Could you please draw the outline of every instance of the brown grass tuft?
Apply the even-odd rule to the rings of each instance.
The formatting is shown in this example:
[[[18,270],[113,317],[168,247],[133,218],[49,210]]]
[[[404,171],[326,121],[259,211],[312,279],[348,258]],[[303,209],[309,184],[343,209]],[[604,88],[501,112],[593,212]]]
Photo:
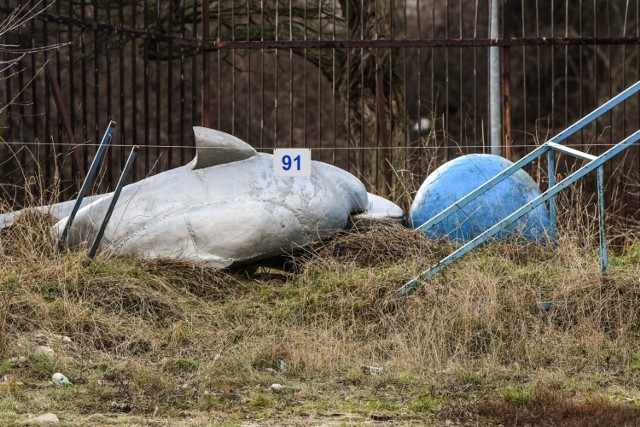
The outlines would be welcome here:
[[[24,259],[29,259],[46,257],[50,257],[53,253],[54,248],[49,227],[57,222],[55,218],[50,214],[42,213],[34,209],[26,209],[19,215],[11,226],[0,230],[0,238],[3,242],[0,245],[0,257],[8,257]]]
[[[397,223],[387,223],[360,221],[345,230],[339,230],[333,238],[316,249],[313,255],[313,262],[320,262],[325,261],[346,263],[358,267],[371,267],[417,259],[434,260],[443,253],[443,245],[426,238],[423,234],[407,228]]]
[[[621,426],[635,426],[640,424],[640,407],[634,404],[626,404],[616,403],[602,399],[588,400],[578,400],[565,393],[546,390],[547,391],[538,390],[530,403],[524,405],[497,399],[477,403],[470,408],[470,412],[496,424],[514,426],[559,426],[578,427]]]

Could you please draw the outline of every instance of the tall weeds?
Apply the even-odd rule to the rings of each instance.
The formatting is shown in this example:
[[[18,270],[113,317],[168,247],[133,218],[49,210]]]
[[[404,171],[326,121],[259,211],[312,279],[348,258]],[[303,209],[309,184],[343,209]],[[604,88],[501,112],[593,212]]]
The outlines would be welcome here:
[[[640,301],[640,265],[633,255],[622,255],[607,279],[600,277],[597,248],[584,245],[581,235],[562,235],[557,248],[496,243],[468,256],[421,287],[417,293],[399,302],[392,310],[384,304],[385,298],[405,281],[452,249],[448,244],[431,241],[399,226],[374,226],[342,232],[334,240],[301,258],[301,273],[292,275],[266,270],[253,274],[223,272],[172,261],[149,262],[104,255],[90,262],[82,253],[56,253],[45,233],[46,216],[31,213],[4,232],[0,244],[0,311],[2,346],[5,356],[20,350],[15,345],[23,337],[38,331],[67,335],[88,351],[137,357],[160,353],[167,356],[218,357],[206,376],[226,372],[254,372],[285,358],[301,375],[346,375],[354,365],[376,363],[386,365],[393,372],[420,373],[460,366],[562,367],[568,369],[598,369],[605,365],[623,369],[636,357],[639,320],[636,307]],[[554,303],[549,311],[540,307],[542,300]]]
[[[493,242],[468,255],[421,286],[416,293],[390,306],[384,300],[402,284],[455,249],[452,243],[433,241],[399,225],[357,223],[334,238],[296,258],[296,273],[286,273],[266,268],[220,271],[172,260],[144,261],[105,253],[90,261],[83,253],[57,251],[49,233],[50,216],[28,210],[0,235],[0,358],[12,357],[33,351],[37,334],[69,336],[75,345],[55,349],[63,355],[75,354],[80,348],[85,358],[96,360],[123,357],[151,366],[166,358],[198,360],[197,367],[187,375],[191,381],[203,383],[261,380],[266,368],[277,368],[279,360],[286,360],[292,375],[335,378],[345,381],[361,381],[360,365],[379,365],[396,376],[510,367],[527,371],[543,367],[573,371],[611,370],[632,373],[638,357],[640,282],[640,241],[633,232],[610,255],[611,272],[607,278],[600,275],[597,220],[591,199],[583,199],[585,192],[577,191],[559,201],[561,230],[557,246],[501,242]]]

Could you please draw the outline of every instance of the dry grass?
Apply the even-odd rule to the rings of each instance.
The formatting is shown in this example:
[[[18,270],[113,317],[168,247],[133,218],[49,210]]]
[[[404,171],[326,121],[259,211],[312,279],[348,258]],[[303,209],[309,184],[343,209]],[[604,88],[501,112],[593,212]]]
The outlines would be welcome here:
[[[252,271],[219,271],[174,261],[144,261],[107,255],[89,261],[83,253],[54,251],[47,232],[48,217],[30,212],[0,236],[0,371],[32,386],[28,389],[17,387],[0,402],[0,409],[13,408],[18,414],[35,410],[33,390],[41,390],[60,411],[147,414],[157,411],[169,416],[183,410],[250,414],[269,417],[288,411],[323,413],[336,404],[344,412],[408,414],[409,418],[423,420],[450,398],[452,390],[489,401],[472,415],[492,418],[493,385],[501,382],[500,371],[534,378],[537,372],[559,370],[567,375],[615,375],[623,384],[632,384],[640,373],[638,348],[640,284],[640,243],[630,240],[605,281],[600,278],[597,249],[584,244],[583,237],[564,233],[558,248],[493,243],[461,261],[391,308],[383,300],[404,282],[452,249],[450,243],[434,242],[400,226],[360,224],[338,234],[335,239],[297,259],[298,274],[263,268]],[[76,381],[76,397],[64,397],[42,385],[58,369]],[[294,394],[273,398],[267,390],[272,381],[293,386]],[[382,366],[386,373],[378,377],[362,375],[360,365]],[[537,307],[542,300],[557,303],[549,312]],[[12,367],[8,358],[25,356],[24,364]],[[278,370],[282,359],[288,367],[285,373],[268,373],[267,368]],[[54,354],[42,354],[41,344],[53,348]],[[425,382],[435,389],[426,396],[422,392]],[[356,393],[346,400],[340,393]],[[394,389],[381,397],[379,390]]]
[[[471,412],[486,420],[497,424],[515,426],[549,426],[596,427],[605,425],[618,426],[635,426],[640,424],[640,408],[636,405],[627,405],[602,399],[597,399],[588,401],[578,400],[568,394],[546,390],[539,390],[528,402],[517,402],[501,399],[494,399],[471,406]],[[467,414],[459,412],[463,419],[467,417]]]

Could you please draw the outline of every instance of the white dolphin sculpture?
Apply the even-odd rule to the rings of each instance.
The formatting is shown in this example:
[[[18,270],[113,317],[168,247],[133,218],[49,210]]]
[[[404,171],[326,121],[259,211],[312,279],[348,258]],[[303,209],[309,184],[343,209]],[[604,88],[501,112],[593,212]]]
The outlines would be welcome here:
[[[195,159],[188,164],[151,177],[124,187],[101,242],[100,249],[150,258],[171,258],[204,262],[211,266],[221,268],[280,255],[329,237],[339,228],[345,228],[352,213],[358,218],[402,220],[403,212],[398,206],[382,198],[367,193],[364,186],[356,177],[341,169],[313,160],[311,177],[279,177],[274,175],[272,155],[257,152],[243,141],[225,133],[201,127],[194,127],[197,152]],[[68,246],[77,246],[92,242],[104,217],[113,194],[92,197],[78,212],[67,237]],[[61,234],[73,204],[66,202],[49,207],[49,211],[60,220],[53,228],[57,236]],[[5,227],[16,216],[4,216]],[[0,229],[4,222],[0,216]]]

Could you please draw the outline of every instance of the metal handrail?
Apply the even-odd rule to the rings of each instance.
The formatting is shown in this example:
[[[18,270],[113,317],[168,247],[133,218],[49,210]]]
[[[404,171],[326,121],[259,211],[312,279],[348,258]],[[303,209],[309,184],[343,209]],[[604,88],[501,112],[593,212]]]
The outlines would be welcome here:
[[[633,85],[587,115],[514,164],[433,217],[416,229],[418,230],[429,229],[459,210],[467,204],[543,154],[547,153],[548,163],[549,187],[545,192],[503,219],[419,275],[410,280],[392,294],[392,300],[412,293],[422,281],[426,281],[448,265],[482,244],[542,204],[549,201],[550,219],[550,227],[549,232],[551,240],[555,241],[556,228],[555,195],[568,187],[592,171],[597,170],[597,183],[599,214],[601,258],[601,272],[606,275],[608,270],[606,249],[604,195],[604,163],[629,147],[640,139],[640,129],[599,156],[595,157],[576,150],[568,150],[563,146],[559,146],[558,142],[563,140],[624,101],[640,90],[640,80]],[[562,147],[559,151],[590,161],[556,184],[555,179],[555,150]]]

